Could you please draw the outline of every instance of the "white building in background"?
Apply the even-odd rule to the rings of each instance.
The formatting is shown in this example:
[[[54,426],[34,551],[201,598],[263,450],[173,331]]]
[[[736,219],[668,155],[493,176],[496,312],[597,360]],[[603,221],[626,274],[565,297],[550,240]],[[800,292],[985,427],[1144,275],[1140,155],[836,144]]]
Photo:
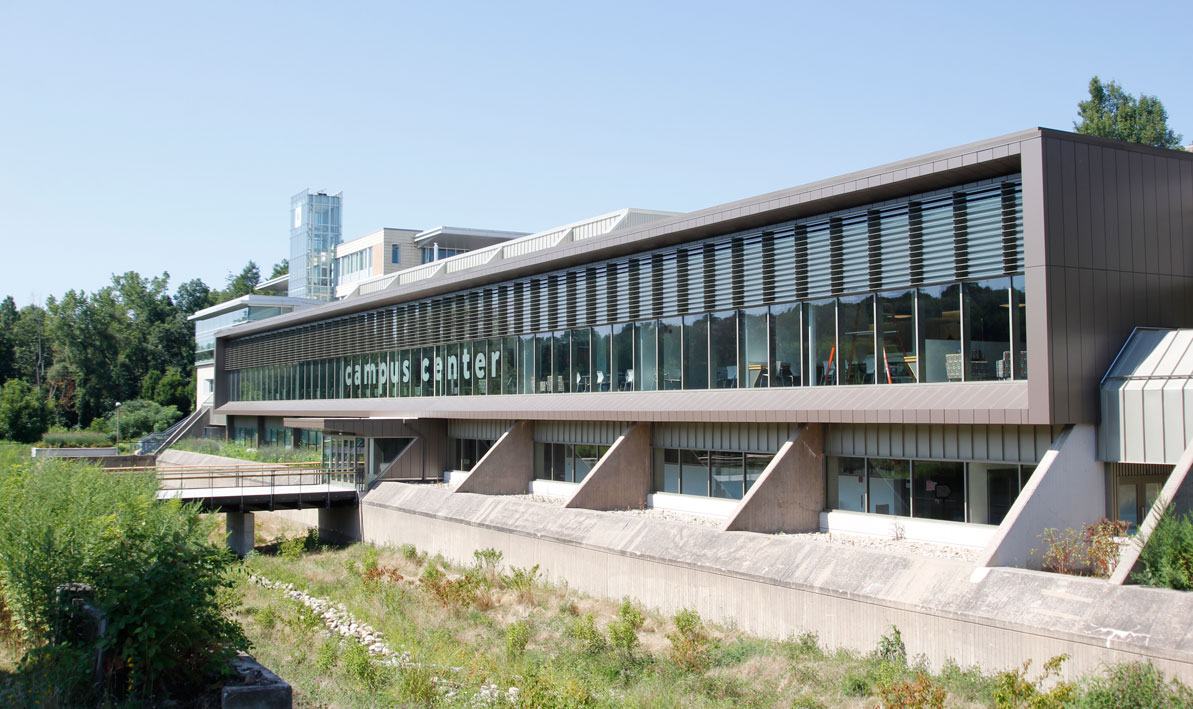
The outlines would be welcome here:
[[[335,251],[335,299],[341,299],[357,291],[362,284],[384,279],[395,272],[497,244],[527,235],[521,232],[439,226],[426,230],[384,228],[353,240],[339,244]]]

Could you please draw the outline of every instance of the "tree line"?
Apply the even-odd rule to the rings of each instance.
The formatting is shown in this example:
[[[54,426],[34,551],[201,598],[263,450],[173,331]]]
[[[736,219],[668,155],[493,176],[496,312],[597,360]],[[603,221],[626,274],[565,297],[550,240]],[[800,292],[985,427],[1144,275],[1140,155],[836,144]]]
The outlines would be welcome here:
[[[112,276],[111,283],[90,293],[76,289],[18,309],[11,294],[0,301],[0,437],[34,441],[50,426],[77,429],[97,427],[119,402],[141,400],[176,409],[175,417],[192,410],[194,398],[194,325],[186,319],[195,312],[252,292],[262,278],[258,267],[252,260],[238,273],[228,275],[224,289],[211,288],[200,279],[189,280],[170,293],[168,273],[148,278],[134,271]],[[286,262],[274,266],[274,275],[286,273]]]

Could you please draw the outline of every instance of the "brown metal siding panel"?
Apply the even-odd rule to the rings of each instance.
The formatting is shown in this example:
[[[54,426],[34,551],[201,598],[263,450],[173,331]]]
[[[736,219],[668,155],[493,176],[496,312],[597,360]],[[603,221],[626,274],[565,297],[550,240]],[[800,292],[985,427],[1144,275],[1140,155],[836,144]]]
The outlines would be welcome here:
[[[1063,217],[1064,211],[1064,185],[1060,141],[1046,138],[1043,142],[1044,162],[1044,211],[1046,240],[1045,245],[1045,262],[1049,265],[1063,265],[1064,261],[1065,234]]]
[[[1087,220],[1090,237],[1090,248],[1088,252],[1088,267],[1101,270],[1107,268],[1106,249],[1106,199],[1103,188],[1104,171],[1103,160],[1105,149],[1097,146],[1086,146],[1088,150],[1088,196],[1090,207],[1087,213]]]
[[[1184,239],[1182,203],[1181,164],[1174,160],[1166,160],[1168,171],[1168,211],[1170,218],[1169,230],[1172,247],[1172,254],[1170,264],[1170,272],[1177,275],[1186,275],[1185,260],[1186,245]]]
[[[1046,308],[1048,312],[1048,320],[1051,326],[1048,331],[1049,344],[1051,357],[1048,364],[1052,384],[1051,401],[1052,420],[1067,420],[1069,368],[1068,364],[1066,295],[1065,286],[1065,269],[1058,266],[1050,266],[1046,269],[1048,287]],[[1029,378],[1032,369],[1029,363]]]
[[[1145,223],[1146,202],[1144,180],[1143,157],[1137,153],[1129,153],[1128,158],[1132,204],[1131,214],[1132,220],[1130,233],[1132,242],[1136,247],[1136,257],[1135,270],[1154,274],[1156,265],[1155,248],[1152,238],[1147,235]]]
[[[1051,371],[1049,365],[1051,348],[1048,310],[1046,306],[1048,285],[1046,271],[1048,238],[1046,191],[1048,166],[1044,159],[1045,140],[1038,138],[1024,142],[1022,156],[1024,249],[1027,299],[1029,304],[1027,311],[1029,392],[1028,396],[1035,422],[1044,423],[1052,420],[1052,393],[1050,385]],[[994,422],[993,417],[987,415],[987,420]]]
[[[1087,239],[1088,230],[1082,229],[1081,214],[1089,204],[1089,190],[1086,186],[1086,195],[1082,196],[1081,162],[1088,164],[1088,160],[1078,161],[1078,147],[1085,148],[1069,141],[1061,141],[1061,150],[1064,209],[1063,219],[1064,237],[1064,252],[1062,265],[1072,267],[1083,267],[1082,262],[1083,255],[1090,248]]]
[[[1129,271],[1135,270],[1137,257],[1142,261],[1142,254],[1137,252],[1137,245],[1132,240],[1133,229],[1134,191],[1132,187],[1130,169],[1130,155],[1124,150],[1115,150],[1116,160],[1116,189],[1118,213],[1118,219],[1119,269]]]

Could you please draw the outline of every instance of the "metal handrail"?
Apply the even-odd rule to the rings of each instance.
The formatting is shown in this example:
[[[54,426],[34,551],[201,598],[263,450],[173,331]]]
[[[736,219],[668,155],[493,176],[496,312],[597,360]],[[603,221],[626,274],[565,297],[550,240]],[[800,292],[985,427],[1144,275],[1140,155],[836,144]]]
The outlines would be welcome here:
[[[154,473],[159,482],[159,489],[166,490],[202,489],[204,483],[207,489],[240,489],[243,496],[245,488],[268,487],[270,496],[274,495],[278,487],[297,487],[326,486],[329,496],[333,476],[347,476],[352,478],[345,483],[353,486],[358,492],[362,489],[365,476],[363,464],[329,466],[311,462],[303,463],[255,464],[211,466],[207,465],[146,467],[140,466],[106,469],[108,473],[123,474]],[[201,484],[188,486],[186,482],[197,482]]]

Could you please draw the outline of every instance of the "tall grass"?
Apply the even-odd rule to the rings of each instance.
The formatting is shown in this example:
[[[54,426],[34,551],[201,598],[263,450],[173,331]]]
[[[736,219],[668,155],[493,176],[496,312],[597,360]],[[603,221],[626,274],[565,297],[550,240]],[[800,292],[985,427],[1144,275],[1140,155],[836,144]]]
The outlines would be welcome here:
[[[92,431],[53,431],[43,434],[42,439],[34,446],[45,448],[77,448],[106,447],[114,445],[115,436],[104,433]]]
[[[291,448],[280,446],[272,446],[248,447],[236,442],[207,439],[190,438],[178,441],[173,447],[180,450],[267,463],[318,462],[322,458],[319,447],[309,447]]]

